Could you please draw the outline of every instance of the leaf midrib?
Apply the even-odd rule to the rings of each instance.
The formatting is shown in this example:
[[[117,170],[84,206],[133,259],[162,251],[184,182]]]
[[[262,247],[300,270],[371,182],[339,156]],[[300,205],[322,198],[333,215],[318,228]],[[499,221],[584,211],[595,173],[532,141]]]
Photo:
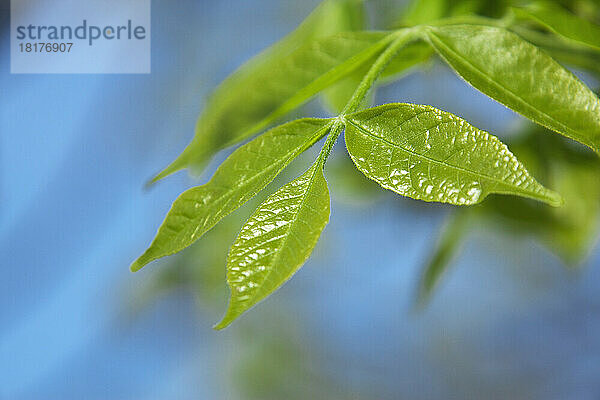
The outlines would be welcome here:
[[[544,200],[549,200],[539,192],[527,191],[517,186],[514,186],[489,175],[475,172],[470,170],[428,157],[425,155],[417,153],[402,146],[392,142],[380,136],[378,136],[369,131],[364,127],[360,125],[355,121],[351,119],[345,119],[347,121],[359,130],[367,135],[380,140],[392,146],[400,149],[405,152],[439,165],[455,169],[480,178],[484,178],[503,186],[507,186],[517,188],[520,192],[533,195],[539,199],[541,195]]]
[[[319,164],[312,166],[313,172],[310,178],[309,184],[301,201],[298,207],[298,211],[294,217],[287,226],[290,227],[284,236],[280,246],[278,246],[278,250],[269,265],[269,271],[261,282],[259,289],[253,297],[252,301],[260,300],[262,296],[268,295],[268,291],[265,295],[264,283],[273,272],[273,266],[277,264],[289,239],[291,236],[292,229],[298,220],[301,211],[304,207],[308,197],[308,195],[311,191],[315,181],[315,177],[319,168]]]

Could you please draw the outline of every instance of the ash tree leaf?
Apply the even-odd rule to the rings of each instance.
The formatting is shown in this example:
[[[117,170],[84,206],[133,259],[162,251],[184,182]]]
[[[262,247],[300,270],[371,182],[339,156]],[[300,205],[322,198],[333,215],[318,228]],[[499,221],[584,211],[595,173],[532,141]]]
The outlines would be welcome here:
[[[136,271],[153,260],[176,253],[190,245],[222,219],[253,197],[278,175],[293,159],[320,139],[328,130],[330,121],[326,119],[299,119],[274,128],[233,152],[221,165],[207,184],[189,189],[180,195],[174,203],[150,246],[131,266],[131,271]]]
[[[450,25],[426,28],[426,36],[433,47],[460,76],[480,91],[515,111],[537,123],[588,146],[596,152],[600,154],[600,100],[585,84],[541,50],[512,33],[500,28],[471,25]]]
[[[201,167],[218,151],[238,143],[267,127],[323,90],[352,73],[363,64],[381,52],[392,38],[387,32],[348,32],[310,41],[283,57],[270,58],[268,63],[264,63],[250,73],[236,74],[224,81],[210,98],[197,124],[194,138],[179,157],[152,180],[154,182],[170,174],[188,166]]]
[[[247,221],[229,252],[227,263],[227,280],[232,292],[228,308],[223,320],[214,327],[221,330],[251,307],[269,295],[289,279],[302,265],[310,255],[322,231],[328,222],[330,211],[329,191],[323,173],[322,163],[318,161],[300,177],[284,186],[265,201]]]
[[[546,28],[568,40],[571,40],[581,45],[587,46],[596,50],[600,50],[600,27],[585,19],[579,17],[569,12],[559,5],[546,1],[534,3],[521,8],[513,8],[516,15],[530,19],[537,22]]]
[[[429,106],[406,104],[388,104],[346,116],[346,143],[349,154],[359,170],[385,188],[405,196],[430,202],[434,201],[460,205],[472,205],[480,202],[490,193],[511,194],[536,199],[557,207],[563,202],[559,195],[545,188],[529,175],[525,168],[498,138],[472,126],[460,118]]]

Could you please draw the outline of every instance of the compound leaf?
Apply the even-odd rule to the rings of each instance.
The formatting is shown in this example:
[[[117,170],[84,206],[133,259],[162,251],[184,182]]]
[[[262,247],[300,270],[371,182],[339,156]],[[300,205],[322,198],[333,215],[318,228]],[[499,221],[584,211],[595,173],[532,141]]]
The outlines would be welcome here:
[[[389,34],[382,32],[347,32],[308,42],[293,52],[280,58],[271,58],[269,63],[262,64],[251,73],[235,74],[222,83],[210,99],[197,124],[195,137],[180,156],[170,165],[152,180],[155,181],[188,166],[201,166],[219,150],[235,144],[262,130],[318,93],[351,73],[382,50],[388,42]]]
[[[227,264],[227,280],[232,292],[228,309],[222,321],[214,327],[220,329],[227,326],[237,317],[281,286],[299,269],[309,256],[329,219],[330,209],[329,191],[323,173],[322,164],[317,162],[299,178],[284,186],[265,201],[247,221],[229,252]]]
[[[537,123],[582,143],[600,154],[600,99],[582,82],[545,53],[516,35],[500,28],[471,25],[449,25],[438,27],[431,27],[426,30],[428,39],[434,48],[459,75],[476,88],[487,95]]]
[[[545,188],[529,175],[525,168],[498,138],[472,126],[460,118],[429,106],[406,104],[389,104],[352,114],[346,117],[346,143],[349,154],[359,170],[385,188],[411,198],[460,205],[469,205],[479,203],[490,193],[512,194],[536,199],[558,207],[563,201],[559,195]]]
[[[136,271],[153,260],[175,253],[190,245],[223,218],[253,197],[278,175],[293,159],[323,136],[327,132],[329,120],[323,119],[300,119],[274,128],[233,152],[215,173],[213,177],[207,184],[189,189],[180,195],[173,205],[149,248],[131,266],[131,271]]]
[[[596,50],[600,50],[600,27],[569,12],[560,6],[547,1],[534,3],[522,8],[515,8],[514,10],[517,15],[526,17],[539,23],[551,31],[567,39],[592,48]]]

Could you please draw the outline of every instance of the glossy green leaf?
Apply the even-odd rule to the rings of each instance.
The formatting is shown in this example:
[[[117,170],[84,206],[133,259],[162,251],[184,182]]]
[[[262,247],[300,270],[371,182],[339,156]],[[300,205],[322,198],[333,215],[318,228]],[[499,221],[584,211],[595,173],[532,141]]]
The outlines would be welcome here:
[[[435,289],[448,269],[453,259],[458,252],[468,225],[468,212],[460,212],[451,217],[443,229],[437,244],[432,254],[427,263],[423,268],[417,292],[417,305],[421,307],[428,303]]]
[[[501,28],[468,25],[450,25],[438,27],[432,27],[426,30],[430,42],[435,49],[457,73],[473,86],[487,95],[528,118],[546,127],[582,143],[600,154],[600,99],[580,80],[545,53],[516,35]]]
[[[301,119],[276,127],[236,150],[219,168],[213,177],[207,184],[189,189],[178,197],[165,219],[150,247],[131,266],[132,271],[138,270],[153,260],[178,252],[194,242],[223,218],[254,196],[270,182],[297,156],[312,145],[327,132],[329,120],[322,119]]]
[[[330,212],[330,204],[328,188],[323,173],[321,162],[317,162],[306,173],[283,187],[264,202],[250,218],[244,226],[229,253],[227,264],[227,280],[232,292],[228,309],[223,319],[215,328],[222,329],[244,312],[274,291],[289,279],[302,265],[310,255],[321,233],[328,221]]]
[[[569,12],[553,2],[544,1],[534,3],[522,8],[514,8],[514,12],[519,16],[525,17],[533,20],[539,23],[548,29],[564,38],[592,48],[596,50],[600,50],[600,27]]]
[[[411,198],[460,205],[469,205],[479,203],[490,193],[512,194],[532,198],[556,206],[562,203],[559,195],[545,188],[532,178],[508,148],[495,137],[472,126],[460,118],[429,106],[406,104],[389,104],[346,116],[346,144],[350,155],[359,170],[385,188]]]
[[[302,104],[318,93],[351,73],[387,46],[389,35],[383,32],[348,32],[308,42],[285,57],[273,59],[267,64],[252,73],[226,80],[217,90],[211,98],[198,122],[194,139],[177,159],[153,180],[158,180],[182,168],[192,165],[202,165],[217,151],[237,143],[262,130]]]

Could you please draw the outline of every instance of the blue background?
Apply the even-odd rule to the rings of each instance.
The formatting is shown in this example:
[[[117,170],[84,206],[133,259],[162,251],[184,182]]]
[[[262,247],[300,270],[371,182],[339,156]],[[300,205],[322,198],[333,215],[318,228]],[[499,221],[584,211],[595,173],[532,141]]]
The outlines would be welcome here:
[[[133,275],[127,266],[147,246],[174,198],[195,182],[182,171],[144,192],[143,183],[178,154],[190,140],[197,115],[208,92],[239,64],[295,27],[318,1],[154,1],[152,12],[152,73],[148,75],[13,75],[9,74],[8,2],[2,3],[0,61],[0,399],[159,399],[278,398],[278,393],[294,393],[307,398],[311,385],[317,398],[481,398],[600,399],[600,252],[597,248],[578,272],[567,271],[555,256],[529,238],[505,236],[492,227],[480,227],[466,243],[452,270],[427,309],[416,313],[411,307],[419,271],[450,207],[427,205],[388,193],[375,202],[357,205],[347,201],[333,178],[329,180],[333,198],[331,221],[313,257],[289,283],[222,333],[210,329],[226,309],[226,297],[215,306],[199,307],[190,291],[176,291],[136,309],[136,291],[158,273],[162,263],[156,263]],[[378,92],[377,103],[398,100],[432,105],[459,114],[477,126],[506,138],[521,121],[517,116],[467,86],[443,66],[436,64]],[[315,103],[309,110],[322,114]]]

